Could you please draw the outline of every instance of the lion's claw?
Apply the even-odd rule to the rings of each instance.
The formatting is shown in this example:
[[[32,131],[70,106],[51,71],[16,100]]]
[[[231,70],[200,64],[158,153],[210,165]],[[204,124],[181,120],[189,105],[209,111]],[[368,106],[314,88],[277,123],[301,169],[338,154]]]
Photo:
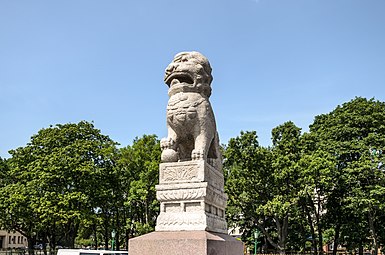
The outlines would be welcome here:
[[[203,160],[205,155],[204,150],[194,149],[192,152],[191,156],[192,160]]]
[[[162,150],[169,149],[174,149],[175,145],[175,141],[171,138],[162,138],[160,142],[160,145]]]

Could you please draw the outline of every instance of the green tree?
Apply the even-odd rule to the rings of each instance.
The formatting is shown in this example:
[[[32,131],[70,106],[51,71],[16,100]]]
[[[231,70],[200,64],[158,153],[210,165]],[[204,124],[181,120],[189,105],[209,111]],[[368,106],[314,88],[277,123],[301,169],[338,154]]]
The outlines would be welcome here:
[[[286,250],[289,226],[290,222],[290,215],[294,215],[298,208],[298,193],[300,190],[300,182],[298,182],[300,173],[298,168],[295,166],[301,157],[301,129],[292,122],[288,121],[283,124],[278,126],[272,130],[272,141],[273,145],[271,149],[272,153],[272,172],[274,184],[272,185],[274,197],[263,206],[266,214],[273,218],[278,232],[278,248],[282,254]]]
[[[333,176],[335,168],[335,162],[334,157],[332,157],[327,153],[320,150],[316,150],[311,153],[303,154],[297,164],[299,176],[298,181],[300,185],[299,194],[299,203],[303,212],[303,216],[307,221],[307,225],[309,226],[314,254],[323,254],[323,233],[326,227],[325,219],[326,209],[326,202],[333,187]],[[306,133],[302,138],[304,140],[308,139]]]
[[[116,152],[116,144],[107,136],[101,134],[91,123],[83,121],[76,124],[61,124],[40,130],[25,147],[10,151],[12,156],[9,160],[10,166],[10,183],[2,191],[3,204],[9,218],[4,221],[7,229],[19,231],[28,238],[30,246],[35,243],[37,235],[43,243],[48,242],[53,248],[60,239],[72,248],[81,222],[92,219],[95,209],[102,206],[105,190],[105,184],[112,172],[114,164],[113,159]]]
[[[241,132],[240,136],[230,139],[228,144],[225,148],[224,153],[224,162],[225,190],[228,196],[226,215],[229,227],[240,227],[244,232],[242,238],[245,242],[256,229],[258,223],[262,228],[267,223],[263,221],[264,217],[263,213],[257,213],[257,209],[267,200],[270,194],[264,186],[269,184],[269,180],[266,179],[270,177],[271,163],[271,152],[259,146],[255,130],[248,132]]]
[[[120,213],[121,220],[121,224],[125,228],[121,230],[124,235],[126,242],[131,237],[147,233],[154,230],[157,216],[159,212],[159,204],[156,198],[155,186],[158,182],[159,176],[159,167],[161,151],[159,141],[155,135],[144,135],[140,138],[136,138],[132,145],[120,149],[119,156],[118,167],[121,171],[121,175],[122,188],[120,192],[123,199],[122,210]]]
[[[34,187],[33,182],[26,181],[27,173],[24,174],[13,171],[13,169],[3,164],[2,171],[2,185],[0,188],[0,211],[1,213],[0,218],[1,228],[8,231],[18,231],[27,238],[30,253],[33,253],[33,245],[36,243],[38,235],[42,232],[42,224],[37,220],[39,216],[33,205],[38,203],[36,194],[40,191]],[[8,164],[11,160],[7,160]]]
[[[300,130],[291,122],[287,122],[273,130],[273,147],[268,149],[259,146],[257,139],[256,132],[241,132],[240,136],[230,139],[229,143],[225,150],[224,156],[225,160],[224,166],[226,182],[226,191],[229,197],[228,203],[227,216],[230,224],[234,224],[240,226],[244,231],[244,239],[252,233],[257,228],[261,231],[270,244],[282,253],[284,253],[286,249],[289,225],[289,216],[296,208],[298,202],[296,196],[297,189],[296,178],[298,175],[295,171],[294,163],[299,157],[299,145]]]
[[[334,227],[336,235],[334,240],[343,239],[348,240],[352,248],[361,247],[360,251],[362,252],[362,246],[369,237],[372,241],[372,247],[376,255],[383,234],[379,228],[382,217],[385,213],[384,209],[385,197],[385,180],[383,168],[384,157],[381,152],[385,146],[385,103],[374,100],[359,97],[341,105],[330,113],[317,116],[310,128],[310,133],[316,138],[316,147],[334,157],[336,162],[333,177],[333,186],[327,200],[326,208],[330,218],[334,218]]]

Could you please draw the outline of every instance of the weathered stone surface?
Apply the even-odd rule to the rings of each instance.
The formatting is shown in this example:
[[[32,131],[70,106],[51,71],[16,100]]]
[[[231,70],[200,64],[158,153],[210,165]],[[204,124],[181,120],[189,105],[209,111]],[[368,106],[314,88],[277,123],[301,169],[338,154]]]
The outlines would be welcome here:
[[[176,232],[155,232],[135,238],[129,240],[129,255],[149,255],[153,254],[160,255],[243,255],[243,246],[241,242],[230,236],[223,234],[213,233],[205,231],[180,231]]]
[[[163,162],[172,162],[194,160],[206,160],[216,168],[221,169],[221,155],[219,149],[219,142],[214,115],[209,99],[211,92],[211,82],[212,80],[210,64],[206,57],[197,52],[183,52],[176,55],[172,63],[167,67],[164,80],[169,87],[168,93],[170,97],[167,108],[167,117],[168,137],[161,140],[162,153],[161,158]]]

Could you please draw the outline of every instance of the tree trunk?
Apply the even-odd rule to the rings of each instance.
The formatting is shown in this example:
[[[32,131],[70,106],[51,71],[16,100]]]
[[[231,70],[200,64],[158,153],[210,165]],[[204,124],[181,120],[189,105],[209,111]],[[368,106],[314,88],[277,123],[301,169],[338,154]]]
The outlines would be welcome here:
[[[116,225],[114,225],[118,228],[116,229],[115,244],[115,250],[119,251],[120,249],[120,233],[118,225],[119,226],[120,226],[119,217],[119,211],[117,208],[116,213]]]
[[[126,236],[125,240],[126,250],[128,250],[129,244],[130,234],[130,230],[126,230]]]
[[[92,225],[92,233],[94,237],[93,240],[94,238],[93,242],[94,248],[96,251],[98,248],[98,235],[96,229],[96,224],[95,221]],[[91,246],[92,248],[92,245]]]
[[[98,249],[98,243],[97,234],[97,230],[96,223],[94,223],[93,226],[94,244],[95,251],[96,250]]]
[[[42,239],[43,243],[42,241],[42,246],[44,255],[47,255],[47,243],[48,241],[45,233],[44,236]]]
[[[36,242],[36,237],[34,236],[35,237],[26,236],[28,244],[28,254],[30,255],[34,255],[34,249],[33,247]]]
[[[288,216],[285,216],[282,221],[281,223],[279,217],[275,217],[276,227],[277,225],[278,239],[278,243],[277,243],[279,251],[280,254],[284,254],[286,249],[286,242],[288,226]]]
[[[108,250],[109,242],[109,234],[110,234],[107,227],[105,227],[104,236],[104,244],[105,250]]]
[[[377,255],[378,253],[378,249],[379,245],[378,244],[378,240],[374,225],[374,217],[370,211],[370,209],[368,213],[369,226],[373,241],[373,246],[374,252],[373,250],[373,255]]]
[[[319,228],[318,233],[318,241],[319,251],[319,255],[322,255],[323,253],[323,239],[322,230],[323,229]]]
[[[149,209],[148,202],[146,199],[145,204],[145,223],[148,224],[149,224]]]
[[[52,228],[50,231],[50,233],[48,237],[49,246],[50,248],[49,250],[50,254],[54,254],[54,251],[56,247],[56,225],[57,224],[53,223]]]
[[[257,223],[254,224],[261,230],[263,234],[271,245],[275,248],[275,249],[280,250],[279,245],[273,241],[270,235],[266,230],[263,225],[261,225]]]
[[[333,254],[331,255],[337,255],[337,250],[339,243],[340,230],[341,226],[338,222],[335,228],[334,242],[333,245]],[[360,255],[362,255],[361,253]]]
[[[314,207],[314,212],[316,219],[317,228],[318,232],[318,245],[319,251],[317,252],[321,255],[323,254],[323,234],[321,221],[322,209],[322,197],[318,192],[317,195],[317,207]]]
[[[78,232],[79,226],[79,224],[75,222],[74,222],[72,226],[71,227],[69,239],[70,243],[70,247],[73,248],[75,247],[75,240]]]
[[[316,255],[318,249],[316,239],[315,230],[312,217],[310,212],[306,204],[302,206],[306,214],[308,223],[309,224],[312,238],[311,243],[312,241],[312,247],[314,255]]]
[[[362,246],[362,242],[360,242],[359,247],[359,255],[363,255],[364,249],[363,244]]]

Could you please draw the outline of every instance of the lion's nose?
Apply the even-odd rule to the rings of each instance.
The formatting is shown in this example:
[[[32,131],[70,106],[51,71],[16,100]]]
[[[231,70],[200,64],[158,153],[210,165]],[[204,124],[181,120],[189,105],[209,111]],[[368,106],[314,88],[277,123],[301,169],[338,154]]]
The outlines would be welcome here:
[[[166,72],[173,72],[176,68],[176,66],[172,63],[173,64],[169,64],[166,70]]]
[[[176,68],[177,70],[178,65],[175,65],[174,63],[170,63],[172,64],[169,64],[166,70],[166,72],[173,73],[171,72],[175,71]]]

